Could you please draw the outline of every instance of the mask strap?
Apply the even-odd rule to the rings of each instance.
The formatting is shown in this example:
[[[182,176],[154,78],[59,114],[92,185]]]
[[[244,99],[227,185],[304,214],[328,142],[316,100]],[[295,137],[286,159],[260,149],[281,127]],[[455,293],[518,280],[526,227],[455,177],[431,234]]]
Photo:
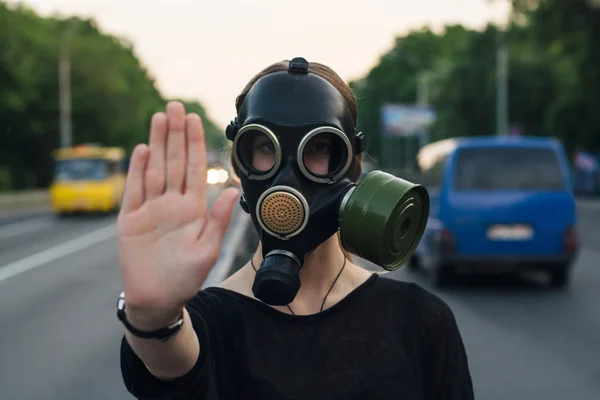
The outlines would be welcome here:
[[[366,150],[366,140],[363,133],[361,132],[357,132],[354,138],[354,148],[357,156]]]
[[[229,124],[226,128],[225,133],[226,136],[228,140],[233,141],[236,135],[239,130],[239,124],[238,119],[236,116]]]
[[[344,260],[341,268],[329,289],[324,298],[321,305],[319,313],[320,312],[322,312],[324,308],[325,302],[327,299],[331,291],[337,282],[345,268],[347,260],[347,256],[344,256]],[[258,270],[255,266],[253,259],[255,257],[251,257],[250,262],[252,267],[255,271],[257,274]],[[296,315],[295,313],[289,305],[286,306],[292,315]]]

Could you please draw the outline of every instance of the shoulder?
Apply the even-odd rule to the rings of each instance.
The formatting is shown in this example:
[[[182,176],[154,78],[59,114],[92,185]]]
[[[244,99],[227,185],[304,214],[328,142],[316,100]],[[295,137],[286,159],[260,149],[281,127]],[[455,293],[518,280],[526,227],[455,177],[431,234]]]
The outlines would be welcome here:
[[[430,331],[450,327],[455,324],[455,317],[449,305],[440,297],[416,283],[401,281],[389,278],[384,275],[379,275],[377,279],[377,284],[373,287],[379,295],[384,296],[407,309],[410,313],[414,315],[423,329]]]
[[[241,307],[243,307],[244,302],[239,293],[220,287],[209,287],[201,290],[191,299],[186,304],[187,308],[204,313],[213,313],[217,312],[221,313],[226,312],[232,312]]]
[[[246,268],[241,268],[218,285],[202,289],[187,303],[188,307],[200,309],[206,309],[224,311],[232,311],[237,308],[247,306],[251,300],[252,295],[248,283],[248,273]]]

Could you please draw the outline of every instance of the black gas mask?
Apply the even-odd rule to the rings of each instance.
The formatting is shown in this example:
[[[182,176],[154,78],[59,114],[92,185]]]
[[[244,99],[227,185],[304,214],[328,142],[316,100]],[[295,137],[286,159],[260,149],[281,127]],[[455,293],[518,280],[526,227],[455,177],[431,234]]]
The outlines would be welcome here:
[[[302,58],[295,58],[289,64],[288,70],[269,74],[258,80],[248,93],[239,109],[238,116],[227,128],[226,135],[233,143],[233,157],[239,172],[243,192],[240,201],[241,206],[251,217],[262,244],[263,260],[257,273],[252,289],[256,298],[270,305],[288,305],[293,301],[300,287],[299,273],[306,256],[338,231],[345,210],[354,207],[354,218],[350,218],[347,227],[364,220],[363,211],[368,211],[368,200],[363,196],[352,195],[356,186],[354,179],[357,172],[356,156],[365,150],[365,138],[356,128],[351,110],[340,92],[326,80],[308,71],[308,62]],[[409,231],[421,230],[417,243],[424,228],[421,220],[419,224],[410,227],[403,224],[404,236]],[[346,246],[357,254],[366,255],[356,240]],[[381,255],[382,249],[378,249],[369,248]],[[380,209],[390,215],[394,210]],[[370,257],[371,260],[381,261],[381,257]],[[386,174],[385,179],[399,179]],[[382,227],[381,223],[377,228],[380,235]],[[376,182],[383,183],[381,175]],[[424,190],[418,192],[422,197]]]

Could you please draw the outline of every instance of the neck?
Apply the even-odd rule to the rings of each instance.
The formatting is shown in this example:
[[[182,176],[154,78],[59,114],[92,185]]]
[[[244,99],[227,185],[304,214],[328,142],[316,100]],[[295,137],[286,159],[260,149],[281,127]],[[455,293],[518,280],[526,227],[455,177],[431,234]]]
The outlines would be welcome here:
[[[304,263],[300,271],[301,286],[297,296],[292,304],[292,308],[297,303],[307,304],[307,307],[313,308],[317,303],[319,308],[327,292],[331,289],[328,297],[334,297],[337,288],[344,287],[344,279],[346,270],[350,269],[350,261],[346,261],[346,266],[332,289],[332,286],[344,264],[345,256],[339,244],[337,235],[334,235],[323,243],[305,258]],[[260,243],[253,257],[254,264],[258,268],[263,259],[262,256],[262,246]],[[310,307],[307,303],[311,303]]]

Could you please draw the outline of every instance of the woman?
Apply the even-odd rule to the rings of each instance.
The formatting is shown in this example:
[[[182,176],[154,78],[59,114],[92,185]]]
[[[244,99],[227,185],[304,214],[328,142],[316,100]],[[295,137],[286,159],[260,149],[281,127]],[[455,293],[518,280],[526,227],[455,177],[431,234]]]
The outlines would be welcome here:
[[[124,203],[118,219],[119,257],[125,296],[119,303],[119,316],[126,327],[121,349],[121,368],[127,389],[139,399],[473,399],[473,390],[464,347],[452,312],[442,300],[414,284],[392,280],[367,271],[353,263],[340,244],[333,207],[339,207],[341,194],[360,176],[361,139],[356,132],[356,100],[351,90],[335,72],[323,65],[297,59],[272,65],[252,79],[235,102],[238,116],[227,129],[227,137],[234,142],[233,163],[243,185],[242,208],[250,213],[262,241],[250,261],[218,287],[198,291],[217,259],[238,193],[236,189],[224,190],[209,214],[206,209],[205,189],[206,183],[205,147],[201,120],[194,114],[186,115],[182,103],[172,102],[153,117],[149,145],[139,144],[133,152]],[[285,220],[277,220],[277,213],[259,207],[269,193],[279,200],[278,207],[310,205],[310,216],[284,209]],[[282,233],[297,221],[303,221],[295,237],[280,240]],[[297,195],[298,202],[280,191],[282,187]],[[330,174],[336,174],[332,185],[322,183]],[[346,148],[350,161],[341,162]],[[324,131],[326,135],[305,135]]]

